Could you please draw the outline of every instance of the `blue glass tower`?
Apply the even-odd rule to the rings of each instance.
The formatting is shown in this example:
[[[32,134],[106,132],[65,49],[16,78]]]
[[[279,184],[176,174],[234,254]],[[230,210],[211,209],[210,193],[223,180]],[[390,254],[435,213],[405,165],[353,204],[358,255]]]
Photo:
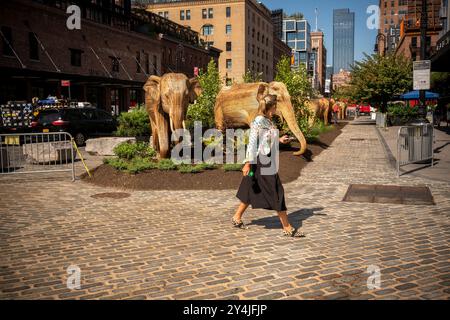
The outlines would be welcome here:
[[[333,12],[333,74],[339,73],[340,69],[349,70],[351,65],[354,63],[354,36],[355,14],[348,9],[335,9]]]

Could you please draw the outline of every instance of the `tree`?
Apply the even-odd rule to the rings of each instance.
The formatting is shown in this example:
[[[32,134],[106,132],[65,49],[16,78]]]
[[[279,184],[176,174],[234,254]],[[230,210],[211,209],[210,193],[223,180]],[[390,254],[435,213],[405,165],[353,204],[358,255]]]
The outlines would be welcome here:
[[[208,64],[206,72],[200,69],[199,78],[199,82],[202,89],[202,94],[197,99],[195,103],[190,105],[187,112],[187,122],[189,127],[193,127],[194,121],[201,121],[204,127],[214,127],[214,107],[217,95],[221,88],[221,82],[218,69],[213,59]]]
[[[305,101],[313,95],[313,91],[311,82],[308,78],[307,72],[304,64],[300,63],[299,67],[292,69],[291,66],[291,61],[290,57],[285,56],[277,63],[277,73],[275,79],[275,81],[283,82],[286,86],[289,93],[291,97],[291,101],[295,109],[301,108],[304,104]]]
[[[376,54],[370,56],[365,53],[365,59],[360,62],[356,62],[351,68],[351,75],[350,88],[346,89],[352,99],[356,101],[365,101],[381,107],[381,112],[386,112],[387,106],[387,102],[391,100],[394,96],[402,94],[407,91],[411,90],[412,86],[412,63],[406,58],[402,56],[397,56],[390,54],[383,56]]]
[[[245,74],[244,74],[242,78],[244,83],[250,83],[261,82],[263,73],[261,72],[256,73],[249,70],[247,70]]]
[[[287,14],[285,13],[283,14],[284,18],[284,19],[288,19],[303,20],[304,18],[304,17],[303,13],[299,12],[295,12],[291,14]]]

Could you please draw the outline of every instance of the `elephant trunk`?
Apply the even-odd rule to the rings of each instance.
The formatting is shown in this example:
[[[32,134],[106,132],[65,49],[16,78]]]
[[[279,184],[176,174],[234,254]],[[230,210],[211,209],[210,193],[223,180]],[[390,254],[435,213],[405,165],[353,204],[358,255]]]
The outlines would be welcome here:
[[[307,142],[296,121],[295,116],[293,112],[287,112],[285,111],[284,110],[292,110],[292,108],[283,109],[284,113],[283,111],[283,116],[286,121],[288,125],[288,126],[298,140],[300,144],[300,150],[296,152],[294,152],[294,155],[301,155],[305,153],[307,146]]]

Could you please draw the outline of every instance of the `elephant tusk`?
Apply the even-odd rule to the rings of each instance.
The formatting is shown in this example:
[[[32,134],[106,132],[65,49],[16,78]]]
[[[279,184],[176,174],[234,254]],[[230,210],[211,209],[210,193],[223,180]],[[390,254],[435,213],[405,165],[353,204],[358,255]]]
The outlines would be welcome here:
[[[174,130],[173,121],[171,117],[170,118],[170,128],[172,132],[176,131]]]
[[[185,119],[184,121],[183,119],[182,123],[183,129],[186,129]]]

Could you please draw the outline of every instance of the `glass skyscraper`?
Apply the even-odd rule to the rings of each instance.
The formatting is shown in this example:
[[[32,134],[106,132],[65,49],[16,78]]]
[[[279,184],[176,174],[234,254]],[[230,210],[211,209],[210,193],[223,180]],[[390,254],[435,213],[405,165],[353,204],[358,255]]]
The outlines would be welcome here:
[[[294,66],[298,66],[300,63],[304,63],[307,69],[310,63],[311,39],[311,28],[307,20],[288,19],[283,20],[283,34],[282,41],[286,43],[293,51],[295,60]]]
[[[348,9],[335,9],[333,12],[333,74],[339,73],[340,69],[349,70],[351,65],[354,63],[354,34],[355,14]]]

